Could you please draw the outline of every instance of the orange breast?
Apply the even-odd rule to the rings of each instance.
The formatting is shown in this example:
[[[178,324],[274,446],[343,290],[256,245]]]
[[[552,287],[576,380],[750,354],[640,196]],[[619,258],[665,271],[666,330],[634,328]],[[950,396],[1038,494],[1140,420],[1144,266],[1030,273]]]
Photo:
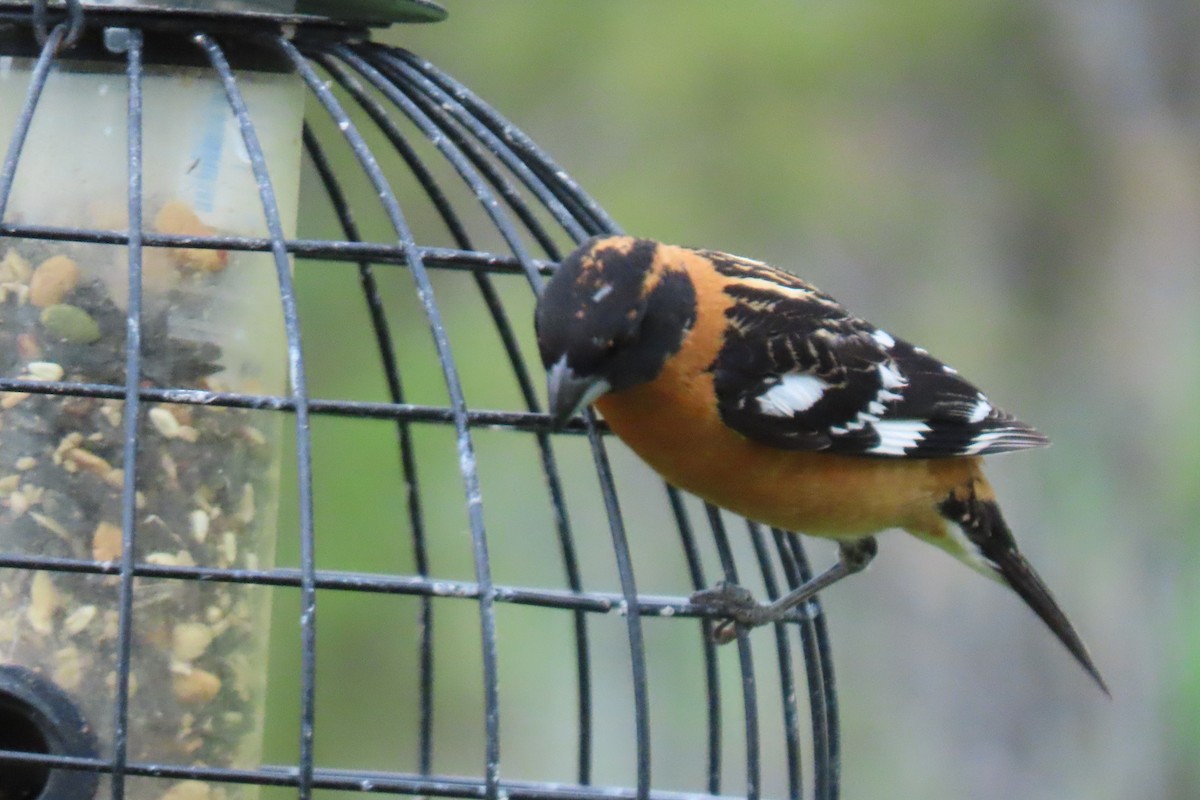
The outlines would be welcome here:
[[[911,460],[856,457],[814,452],[779,450],[750,441],[722,424],[717,414],[696,398],[706,396],[668,386],[659,381],[603,397],[596,405],[619,437],[671,484],[756,521],[809,534],[837,538],[855,538],[896,527],[931,533],[938,528],[935,507],[945,486],[971,479],[972,459]]]

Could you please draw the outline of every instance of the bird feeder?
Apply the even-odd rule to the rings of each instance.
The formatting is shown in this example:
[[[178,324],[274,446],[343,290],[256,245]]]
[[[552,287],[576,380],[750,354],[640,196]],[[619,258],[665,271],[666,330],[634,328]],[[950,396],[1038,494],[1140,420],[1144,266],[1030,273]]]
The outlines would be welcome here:
[[[768,595],[807,579],[805,556],[793,536],[749,525],[749,536],[726,536],[727,517],[665,488],[656,492],[686,584],[677,591],[640,592],[626,530],[637,514],[621,508],[601,422],[581,419],[552,439],[522,342],[530,323],[505,309],[519,290],[526,308],[555,262],[577,241],[618,227],[547,155],[470,91],[410,52],[371,42],[370,28],[442,19],[446,12],[429,0],[246,0],[71,0],[65,7],[0,1],[0,467],[0,797],[75,800],[94,797],[181,800],[252,798],[270,790],[307,798],[322,790],[494,798],[514,795],[588,798],[761,793],[763,768],[778,757],[786,797],[837,796],[836,713],[824,626],[816,602],[774,632],[776,681],[755,680],[753,646],[739,642],[743,783],[732,789],[724,760],[720,666],[703,613],[685,598],[749,557]],[[417,667],[401,686],[378,674],[377,696],[412,698],[413,758],[352,768],[320,764],[317,599],[323,593],[409,599]],[[313,419],[369,420],[391,429],[411,563],[405,571],[325,568],[317,560],[320,455],[312,448]],[[502,773],[499,605],[561,614],[569,631],[571,765],[518,779]],[[379,365],[384,397],[372,400],[319,397],[310,392],[295,286],[303,270],[343,265],[357,274],[369,326],[356,351]],[[554,585],[496,583],[494,531],[531,523],[485,518],[480,432],[506,431],[530,442],[537,483],[522,490],[523,506],[538,506],[562,577]],[[696,665],[703,713],[694,787],[654,784],[650,667],[644,629],[648,617],[693,626],[695,645],[679,658]],[[473,603],[479,654],[479,765],[472,775],[437,771],[438,737],[462,738],[449,724],[436,725],[437,608]],[[437,289],[440,275],[463,276],[485,311],[471,337],[491,337],[514,386],[512,407],[469,404]],[[296,662],[277,669],[298,675],[295,762],[264,764],[261,751],[271,614],[276,588],[297,596]],[[631,757],[618,779],[597,779],[604,677],[594,643],[597,617],[617,619],[624,644]],[[563,439],[585,447],[613,581],[590,586],[556,451]],[[390,311],[387,290],[401,291],[422,319],[444,401],[412,403],[401,379],[414,329]],[[446,532],[419,476],[444,454],[456,463],[458,529]],[[456,530],[469,532],[470,576],[443,575],[430,551]],[[763,751],[759,706],[762,685],[776,689],[782,750]],[[418,433],[426,428],[449,432],[443,454],[427,457]],[[793,668],[793,633],[799,636],[808,700]],[[276,566],[277,540],[295,545],[296,565]],[[334,227],[306,232],[297,222],[309,218]],[[691,517],[704,516],[712,536],[696,534]]]

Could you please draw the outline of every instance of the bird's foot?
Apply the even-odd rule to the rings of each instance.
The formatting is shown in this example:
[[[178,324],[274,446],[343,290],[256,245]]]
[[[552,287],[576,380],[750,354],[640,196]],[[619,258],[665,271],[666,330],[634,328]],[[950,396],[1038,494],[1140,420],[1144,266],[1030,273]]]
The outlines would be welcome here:
[[[756,601],[752,593],[739,585],[721,580],[714,587],[695,592],[690,597],[690,602],[696,605],[707,606],[728,619],[720,621],[714,626],[711,635],[712,641],[717,644],[726,644],[736,639],[737,631],[736,626],[755,627],[775,620],[778,616],[771,604],[761,604]]]
[[[738,626],[753,627],[780,620],[792,609],[807,601],[820,591],[847,576],[863,570],[877,554],[877,545],[873,536],[860,539],[841,542],[839,549],[839,560],[833,566],[771,603],[757,603],[750,592],[738,585],[722,581],[713,588],[696,592],[690,598],[692,603],[710,607],[729,619],[717,624],[712,631],[712,640],[719,645],[735,640]]]

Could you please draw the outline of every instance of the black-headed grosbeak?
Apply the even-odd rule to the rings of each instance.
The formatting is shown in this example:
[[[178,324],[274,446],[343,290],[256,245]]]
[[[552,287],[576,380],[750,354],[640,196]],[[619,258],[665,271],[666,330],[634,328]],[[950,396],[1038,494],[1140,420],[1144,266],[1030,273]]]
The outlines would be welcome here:
[[[670,483],[715,504],[765,524],[838,540],[841,554],[836,566],[773,604],[759,606],[740,588],[725,586],[699,593],[694,600],[716,606],[736,622],[750,626],[772,621],[825,586],[866,566],[875,553],[874,534],[899,527],[1013,589],[1042,619],[1104,691],[1108,691],[1084,644],[1038,575],[1020,553],[981,468],[981,456],[1045,445],[1044,435],[996,407],[981,391],[927,352],[849,313],[835,300],[799,278],[765,264],[719,252],[684,248],[623,236],[590,239],[567,257],[546,285],[534,315],[541,358],[547,370],[551,413],[559,426],[593,401],[613,431]]]

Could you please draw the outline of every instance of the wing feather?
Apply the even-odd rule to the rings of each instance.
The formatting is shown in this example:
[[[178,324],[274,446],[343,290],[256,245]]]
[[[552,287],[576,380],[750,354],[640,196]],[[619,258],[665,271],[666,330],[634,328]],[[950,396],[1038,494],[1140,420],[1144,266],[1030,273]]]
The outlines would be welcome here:
[[[720,412],[725,423],[749,438],[775,447],[883,457],[945,457],[992,454],[1045,445],[1049,441],[1037,430],[995,407],[977,388],[927,352],[848,313],[842,306],[794,276],[760,263],[727,257],[716,266],[729,280],[725,292],[734,301],[727,313],[730,324],[726,339],[712,367]]]

